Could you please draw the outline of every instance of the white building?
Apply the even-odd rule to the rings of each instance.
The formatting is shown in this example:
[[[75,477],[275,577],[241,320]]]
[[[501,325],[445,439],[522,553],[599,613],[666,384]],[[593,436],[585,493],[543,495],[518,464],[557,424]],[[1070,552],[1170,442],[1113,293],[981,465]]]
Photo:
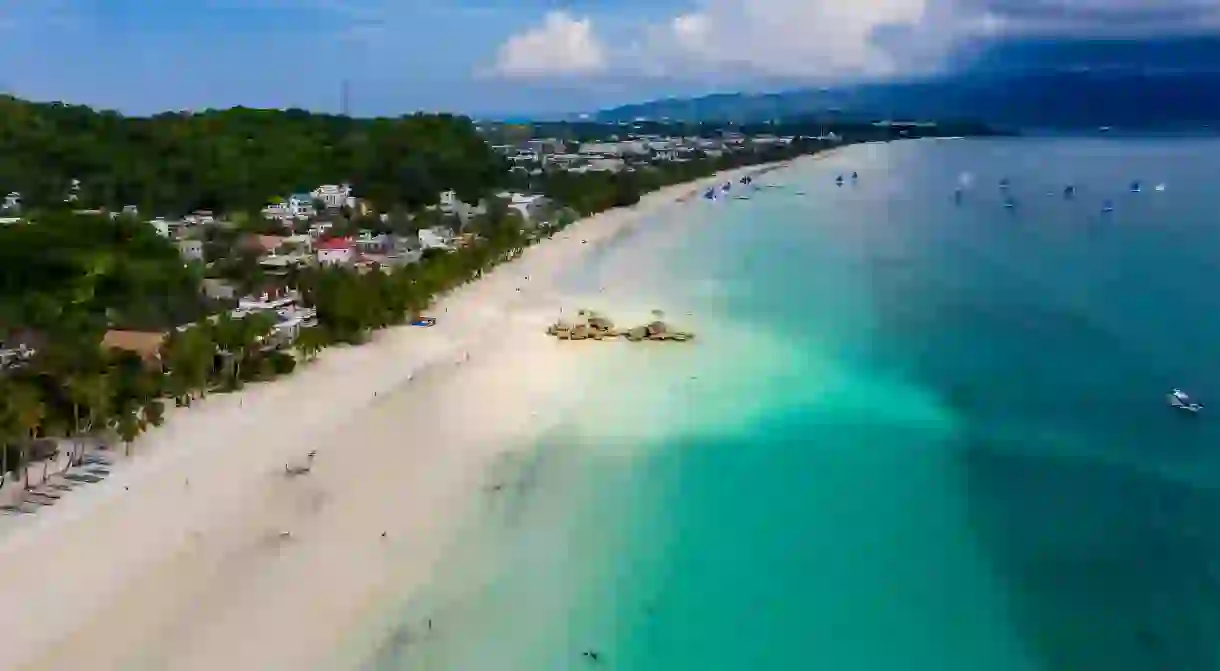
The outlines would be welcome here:
[[[420,230],[418,234],[420,245],[423,250],[434,249],[451,250],[454,237],[453,231],[448,228],[439,226]]]
[[[5,198],[2,205],[0,205],[0,209],[19,209],[21,204],[21,197],[20,193],[15,191],[8,194]]]
[[[169,238],[171,234],[171,230],[172,222],[162,218],[156,218],[148,222],[156,231],[161,237]]]
[[[328,184],[319,186],[309,194],[313,200],[322,201],[328,208],[355,207],[355,199],[352,195],[352,190],[349,184],[335,185]]]
[[[178,246],[179,252],[183,259],[189,262],[204,262],[204,243],[200,240],[195,240],[187,239],[178,241]]]
[[[441,193],[439,199],[439,207],[444,211],[451,213],[455,213],[456,209],[463,203],[458,197],[456,191],[452,190],[448,190]]]
[[[502,192],[496,196],[506,201],[510,211],[517,212],[526,223],[535,223],[544,212],[545,207],[549,201],[543,195],[530,195],[514,192]]]
[[[210,225],[216,222],[215,217],[213,212],[209,210],[197,210],[183,218],[186,223],[192,225]]]
[[[264,207],[260,212],[265,218],[280,221],[286,221],[294,218],[286,203],[282,202],[277,202]]]
[[[264,310],[277,310],[296,306],[300,298],[299,292],[293,289],[272,288],[240,298],[238,304],[238,311],[250,312]]]
[[[308,230],[308,234],[311,238],[316,239],[324,235],[332,229],[334,225],[332,222],[316,222],[311,224]]]
[[[357,248],[355,242],[349,238],[334,238],[315,243],[317,259],[320,264],[351,264],[357,259]]]
[[[305,219],[315,216],[316,212],[314,205],[314,200],[312,194],[298,193],[290,196],[287,202],[288,211],[296,218]]]

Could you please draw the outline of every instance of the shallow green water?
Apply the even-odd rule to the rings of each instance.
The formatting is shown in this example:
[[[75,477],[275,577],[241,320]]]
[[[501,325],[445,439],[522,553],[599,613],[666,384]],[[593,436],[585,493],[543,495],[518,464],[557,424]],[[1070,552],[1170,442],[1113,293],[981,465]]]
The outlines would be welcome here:
[[[580,651],[598,650],[602,669],[756,669],[1074,671],[1220,668],[1220,433],[1212,416],[1179,417],[1162,402],[1168,388],[1182,385],[1205,400],[1220,394],[1220,321],[1211,289],[1220,252],[1208,185],[1220,164],[1220,143],[1205,141],[1024,139],[863,146],[768,178],[750,201],[699,202],[602,252],[598,267],[569,278],[574,289],[587,291],[620,272],[624,257],[647,257],[659,271],[622,282],[699,330],[697,347],[623,348],[592,358],[585,402],[519,469],[528,483],[471,531],[478,560],[457,561],[405,619],[436,612],[437,632],[391,649],[371,665],[378,668],[519,670],[595,668]],[[996,182],[1010,177],[1018,207],[1005,211]],[[951,193],[965,171],[975,180],[959,205]],[[860,182],[835,188],[833,177],[858,170]],[[1080,189],[1074,201],[1059,194],[1067,181]],[[1126,193],[1132,178],[1145,181],[1144,193]],[[1106,198],[1116,202],[1113,215],[1099,214]]]

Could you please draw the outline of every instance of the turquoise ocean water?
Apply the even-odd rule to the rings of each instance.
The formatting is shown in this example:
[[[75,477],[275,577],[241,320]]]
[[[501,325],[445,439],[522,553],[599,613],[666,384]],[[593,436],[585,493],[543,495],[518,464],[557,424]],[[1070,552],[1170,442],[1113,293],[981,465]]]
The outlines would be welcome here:
[[[1176,414],[1163,401],[1170,387],[1182,386],[1205,402],[1220,397],[1220,304],[1213,291],[1220,267],[1219,140],[1173,139],[1024,139],[868,144],[766,176],[748,200],[688,203],[596,252],[596,263],[566,279],[576,293],[607,284],[615,302],[648,300],[700,333],[696,346],[598,346],[574,412],[512,467],[516,486],[494,503],[429,591],[403,606],[404,631],[382,642],[367,668],[520,671],[603,668],[636,670],[1035,671],[1220,670],[1220,416]],[[1009,177],[1017,207],[1004,210],[997,182]],[[855,170],[860,181],[836,188],[833,176]],[[965,173],[970,185],[959,205],[951,195]],[[1071,201],[1060,193],[1068,181],[1079,189]]]

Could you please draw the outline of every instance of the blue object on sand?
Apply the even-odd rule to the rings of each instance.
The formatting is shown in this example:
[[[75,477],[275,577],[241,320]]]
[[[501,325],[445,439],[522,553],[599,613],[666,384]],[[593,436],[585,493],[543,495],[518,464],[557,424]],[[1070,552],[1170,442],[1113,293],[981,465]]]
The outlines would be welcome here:
[[[423,317],[411,322],[411,326],[430,327],[436,325],[436,319],[431,317]]]

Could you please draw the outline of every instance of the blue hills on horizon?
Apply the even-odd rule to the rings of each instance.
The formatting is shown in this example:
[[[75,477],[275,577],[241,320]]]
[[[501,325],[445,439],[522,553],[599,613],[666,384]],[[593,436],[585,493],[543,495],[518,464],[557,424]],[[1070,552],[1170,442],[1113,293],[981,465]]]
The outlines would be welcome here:
[[[747,123],[797,117],[823,117],[846,120],[978,120],[1003,128],[1060,130],[1091,129],[1106,125],[1121,130],[1204,130],[1215,124],[1220,129],[1220,70],[1118,67],[1110,68],[995,70],[925,79],[794,90],[774,93],[733,93],[661,100],[606,109],[591,115],[591,120],[609,123],[629,122],[637,119]]]

